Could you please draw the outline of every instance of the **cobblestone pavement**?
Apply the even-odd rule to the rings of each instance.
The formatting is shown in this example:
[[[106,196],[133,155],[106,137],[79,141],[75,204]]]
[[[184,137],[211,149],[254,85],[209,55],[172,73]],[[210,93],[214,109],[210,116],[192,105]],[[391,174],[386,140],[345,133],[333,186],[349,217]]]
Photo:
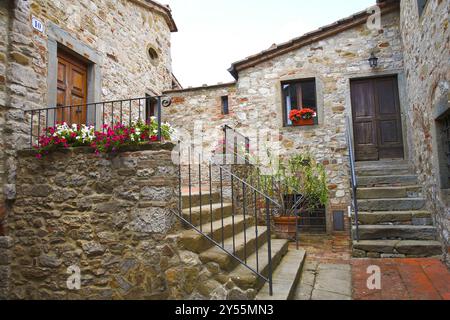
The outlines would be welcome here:
[[[438,259],[427,258],[423,259],[355,259],[351,258],[350,242],[347,235],[337,235],[333,236],[321,235],[303,235],[300,240],[300,245],[307,253],[301,279],[296,291],[295,300],[433,300],[450,300],[450,272],[444,264]],[[367,281],[370,276],[367,272],[369,266],[378,266],[381,270],[381,290],[368,290]],[[291,249],[295,249],[294,243]]]

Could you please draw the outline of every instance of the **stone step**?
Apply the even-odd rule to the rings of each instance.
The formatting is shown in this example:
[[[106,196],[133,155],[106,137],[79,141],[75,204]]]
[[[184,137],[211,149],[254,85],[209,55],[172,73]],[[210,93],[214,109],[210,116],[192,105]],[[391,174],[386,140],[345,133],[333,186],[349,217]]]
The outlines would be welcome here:
[[[366,187],[389,186],[393,187],[394,186],[406,186],[415,185],[418,183],[418,179],[416,175],[409,174],[407,175],[388,175],[382,174],[378,176],[357,176],[357,181],[360,188]]]
[[[421,193],[421,188],[416,185],[414,186],[387,187],[380,187],[358,188],[357,193],[358,199],[370,199],[391,198],[415,198],[419,197]]]
[[[419,210],[423,210],[426,205],[425,199],[421,198],[386,198],[384,199],[366,199],[358,200],[359,211],[365,211],[369,212],[378,211],[400,211]]]
[[[256,237],[255,228],[251,227],[242,232],[234,235],[235,253],[233,247],[233,237],[226,238],[224,244],[227,251],[235,254],[239,258],[244,261],[245,259],[249,257],[255,252],[257,247],[259,248],[267,242],[268,236],[267,227],[263,226],[258,226],[258,235]],[[203,252],[199,255],[200,259],[203,263],[213,262],[218,263],[222,270],[229,271],[233,270],[239,263],[239,262],[220,248],[215,246]]]
[[[354,257],[386,257],[399,255],[403,255],[407,257],[427,257],[442,255],[442,245],[437,241],[430,241],[422,240],[424,241],[412,240],[365,240],[361,241],[353,241]]]
[[[209,205],[210,201],[210,195],[209,191],[205,191],[201,193],[201,198],[198,189],[197,191],[193,191],[190,196],[188,191],[183,191],[182,194],[182,208],[185,209],[190,207],[188,206],[195,207],[200,206],[200,202],[203,205]],[[211,202],[216,203],[220,201],[220,193],[218,192],[212,192],[211,195]]]
[[[234,217],[234,224],[233,221],[233,217],[231,216],[221,219],[213,221],[211,232],[211,223],[205,223],[200,230],[206,235],[213,239],[217,242],[222,243],[222,239],[226,239],[232,236],[233,233],[238,234],[242,232],[249,227],[254,226],[254,217],[248,217],[244,220],[243,215],[238,215]],[[187,230],[182,233],[180,240],[185,249],[192,251],[196,253],[200,253],[210,248],[215,245],[208,239],[206,237],[195,230]]]
[[[295,294],[295,290],[298,284],[305,259],[306,251],[302,249],[298,250],[289,250],[273,273],[273,295],[270,297],[269,290],[269,284],[265,283],[261,290],[257,293],[256,300],[292,300]]]
[[[409,174],[413,173],[413,167],[408,163],[380,163],[378,164],[365,165],[359,164],[356,165],[356,174],[359,176],[371,176],[392,175],[400,175]]]
[[[183,209],[182,213],[184,219],[191,222],[194,226],[198,226],[201,224],[207,223],[211,221],[211,205],[204,205],[201,207],[193,207],[191,211],[189,208]],[[212,220],[214,221],[218,220],[222,218],[222,213],[224,218],[228,217],[232,215],[232,203],[223,203],[223,214],[222,211],[222,203],[213,203],[212,208]],[[190,227],[186,225],[185,227],[189,229]]]
[[[365,225],[390,224],[415,225],[420,225],[424,226],[433,224],[432,219],[430,212],[426,211],[377,211],[375,212],[359,212],[358,216],[360,224]]]
[[[359,236],[360,240],[393,240],[397,239],[406,240],[436,240],[436,231],[435,227],[431,226],[421,226],[399,225],[360,225],[359,228]],[[352,231],[353,235],[353,239],[356,239],[356,228],[357,227],[353,226]]]
[[[364,168],[383,167],[383,166],[390,167],[409,167],[411,164],[409,160],[400,160],[397,159],[393,160],[387,160],[367,161],[360,161],[356,162],[356,168]]]
[[[257,291],[261,289],[266,282],[253,272],[244,266],[239,264],[230,274],[230,279],[243,290],[254,289]],[[265,277],[268,277],[269,268],[268,257],[268,243],[266,242],[258,251],[258,255],[255,253],[250,256],[247,260],[247,264],[255,270],[256,270]],[[272,264],[272,270],[275,270],[280,263],[282,259],[287,253],[289,249],[289,244],[288,240],[278,239],[272,239],[271,242]],[[257,269],[257,256],[258,257],[258,271]]]

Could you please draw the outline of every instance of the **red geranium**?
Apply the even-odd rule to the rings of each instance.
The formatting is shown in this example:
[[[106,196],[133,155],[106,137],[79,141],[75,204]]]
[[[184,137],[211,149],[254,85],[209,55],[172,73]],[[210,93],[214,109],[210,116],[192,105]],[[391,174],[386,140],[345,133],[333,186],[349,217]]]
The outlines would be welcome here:
[[[308,108],[304,108],[300,110],[296,109],[291,111],[289,115],[289,118],[291,121],[308,120],[313,118],[316,117],[316,112],[312,109]]]

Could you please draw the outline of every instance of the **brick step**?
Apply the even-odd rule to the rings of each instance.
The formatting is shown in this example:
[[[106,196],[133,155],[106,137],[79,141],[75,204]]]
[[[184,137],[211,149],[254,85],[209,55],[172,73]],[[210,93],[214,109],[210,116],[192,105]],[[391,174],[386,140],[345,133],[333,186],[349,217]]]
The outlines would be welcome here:
[[[425,208],[426,204],[425,199],[421,198],[387,198],[383,199],[363,199],[358,201],[359,210],[363,212],[365,211],[369,212],[380,211],[399,211],[422,210]]]
[[[210,201],[210,195],[209,191],[205,191],[201,193],[201,198],[198,189],[197,191],[193,191],[190,196],[188,191],[183,191],[182,194],[182,208],[184,209],[189,208],[189,206],[195,207],[200,206],[200,198],[201,200],[201,204],[204,205],[209,205]],[[214,204],[215,203],[220,201],[220,193],[218,192],[212,192],[211,195],[211,200]]]
[[[394,187],[395,186],[409,186],[418,184],[418,179],[416,175],[409,174],[405,175],[387,175],[383,173],[383,174],[376,176],[358,176],[357,178],[358,186],[361,188],[367,187],[388,186]]]
[[[213,221],[212,228],[210,223],[206,223],[202,226],[201,231],[208,236],[221,244],[223,239],[227,239],[233,235],[233,233],[238,234],[242,232],[246,229],[254,225],[254,217],[248,217],[244,220],[243,215],[236,215],[234,218],[234,225],[233,222],[233,217],[231,216],[219,220]],[[182,233],[180,240],[185,249],[192,251],[196,253],[200,253],[210,248],[215,245],[204,236],[195,230],[187,230]]]
[[[273,273],[273,296],[270,296],[269,291],[269,284],[266,282],[256,296],[256,300],[292,300],[295,294],[295,290],[299,281],[305,260],[306,251],[302,249],[298,250],[289,250]]]
[[[418,198],[421,194],[421,188],[417,185],[413,186],[388,187],[380,187],[358,188],[357,193],[358,199],[371,199],[394,198]]]
[[[394,240],[398,239],[405,240],[436,240],[436,231],[435,227],[431,226],[421,226],[399,225],[360,225],[359,228],[359,236],[360,240]],[[352,231],[353,239],[356,239],[356,228],[357,227],[353,226]]]
[[[376,212],[359,212],[358,216],[360,225],[372,225],[391,224],[414,225],[424,226],[433,224],[432,219],[430,212],[426,211],[380,211]]]
[[[267,242],[268,234],[267,227],[262,226],[258,226],[258,237],[255,233],[255,228],[251,227],[240,233],[235,235],[234,242],[235,240],[235,255],[242,260],[245,260],[245,255],[248,259],[256,250],[256,247],[260,248],[262,246]],[[213,247],[199,254],[200,259],[203,263],[216,262],[220,266],[222,270],[231,271],[240,263],[224,251],[217,247]],[[225,238],[225,249],[233,254],[233,237]]]
[[[442,247],[440,243],[436,241],[430,241],[422,240],[424,241],[412,240],[365,240],[363,241],[353,241],[353,255],[356,257],[371,257],[375,258],[382,257],[394,257],[398,255],[402,255],[408,257],[428,257],[442,255]]]
[[[243,265],[238,265],[229,275],[232,281],[243,290],[254,289],[258,291],[265,285],[265,281],[258,276]],[[271,242],[272,264],[272,269],[275,270],[289,250],[289,244],[288,240],[276,239],[272,239]],[[268,243],[266,243],[258,249],[258,267],[259,273],[266,277],[268,276],[269,267],[268,260]],[[256,252],[247,258],[247,264],[255,270],[256,270]]]
[[[211,206],[208,204],[201,207],[193,207],[191,211],[188,207],[182,210],[183,218],[191,222],[195,226],[199,226],[201,222],[202,225],[211,221]],[[224,218],[228,217],[232,215],[232,203],[223,203],[223,214],[222,211],[222,203],[213,203],[212,208],[212,220],[214,221],[218,220],[222,218],[222,213]],[[189,229],[190,227],[186,225],[185,227]]]

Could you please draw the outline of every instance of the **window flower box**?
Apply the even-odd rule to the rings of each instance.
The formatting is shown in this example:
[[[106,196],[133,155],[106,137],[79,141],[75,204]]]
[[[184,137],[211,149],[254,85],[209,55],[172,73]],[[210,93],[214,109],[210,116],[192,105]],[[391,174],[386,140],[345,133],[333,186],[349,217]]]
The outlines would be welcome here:
[[[315,111],[312,109],[308,108],[304,108],[300,110],[292,110],[289,115],[289,118],[292,122],[294,126],[313,126],[315,123],[314,119],[317,115]]]

